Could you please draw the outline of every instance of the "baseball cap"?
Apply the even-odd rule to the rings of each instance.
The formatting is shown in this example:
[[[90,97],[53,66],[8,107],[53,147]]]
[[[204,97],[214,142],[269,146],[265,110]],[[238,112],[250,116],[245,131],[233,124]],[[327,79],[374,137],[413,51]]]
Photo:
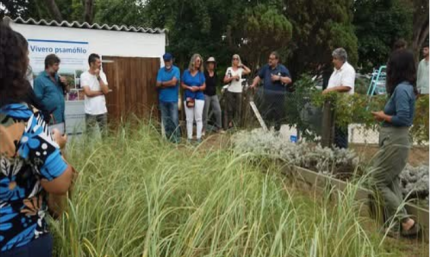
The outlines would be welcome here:
[[[171,61],[173,58],[172,54],[168,53],[165,53],[163,56],[163,60],[166,61]]]
[[[216,61],[214,57],[209,57],[206,62],[209,63],[211,62],[216,63]]]

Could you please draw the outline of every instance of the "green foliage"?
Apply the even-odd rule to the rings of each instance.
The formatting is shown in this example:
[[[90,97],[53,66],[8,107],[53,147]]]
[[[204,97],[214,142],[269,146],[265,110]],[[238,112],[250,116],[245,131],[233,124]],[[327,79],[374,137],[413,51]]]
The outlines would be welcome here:
[[[239,20],[239,24],[235,23],[234,25],[235,37],[246,40],[239,43],[238,51],[248,58],[253,68],[254,67],[259,64],[262,57],[266,58],[269,54],[272,51],[280,49],[290,41],[292,34],[292,26],[288,19],[283,15],[276,8],[266,5],[259,4],[258,6],[246,8],[242,19]],[[254,50],[258,48],[258,52]]]
[[[410,42],[412,34],[413,9],[411,5],[401,0],[386,0],[380,1],[358,0],[354,3],[355,12],[354,13],[354,20],[355,32],[358,38],[359,47],[358,50],[360,59],[358,64],[363,67],[363,71],[372,71],[373,68],[385,64],[396,40],[402,38]]]
[[[354,28],[352,24],[353,6],[353,0],[331,0],[327,1],[309,0],[298,0],[294,1],[288,0],[284,0],[285,11],[285,15],[293,25],[293,39],[290,44],[285,46],[286,50],[284,52],[289,56],[287,64],[294,78],[299,76],[306,71],[315,71],[321,63],[331,67],[331,54],[334,49],[341,46],[347,50],[349,58],[349,62],[355,65],[358,59],[357,50],[357,39],[354,33]]]
[[[361,124],[367,129],[371,129],[375,130],[381,124],[374,120],[373,116],[370,112],[375,111],[379,111],[383,110],[387,100],[386,96],[375,96],[370,99],[367,95],[355,94],[354,95],[340,94],[332,91],[331,93],[324,95],[317,93],[313,95],[313,104],[321,109],[325,101],[330,101],[334,110],[336,123],[340,126],[345,126],[352,123]],[[417,100],[415,108],[415,115],[411,132],[414,138],[414,141],[418,143],[428,142],[429,138],[429,101],[428,96],[422,96]]]
[[[299,80],[295,84],[295,89],[293,93],[287,94],[286,99],[286,120],[289,126],[296,126],[300,132],[300,136],[307,139],[311,140],[315,140],[317,136],[321,133],[321,113],[320,108],[316,108],[312,103],[312,96],[321,93],[316,89],[315,84],[310,76],[306,74],[301,76]]]
[[[414,119],[412,130],[412,135],[413,133],[414,138],[418,143],[427,142],[429,141],[429,96],[427,95],[423,95],[425,96],[420,96],[416,102],[415,114]]]
[[[173,256],[335,256],[381,256],[387,252],[382,245],[385,239],[374,230],[366,228],[363,222],[369,222],[366,218],[360,217],[361,204],[353,200],[357,189],[352,185],[342,193],[333,193],[313,198],[301,195],[297,189],[287,187],[284,177],[280,175],[281,168],[271,161],[266,166],[254,164],[255,157],[248,154],[238,155],[229,148],[207,152],[202,149],[176,148],[161,139],[158,133],[148,124],[141,124],[137,130],[122,128],[112,137],[100,142],[76,142],[68,147],[68,159],[80,173],[67,212],[59,222],[51,222],[50,228],[55,238],[55,256]],[[335,196],[336,202],[330,201]]]
[[[147,20],[143,12],[144,8],[143,3],[133,0],[96,0],[96,13],[94,18],[94,22],[105,24],[114,24],[130,26],[146,26]]]

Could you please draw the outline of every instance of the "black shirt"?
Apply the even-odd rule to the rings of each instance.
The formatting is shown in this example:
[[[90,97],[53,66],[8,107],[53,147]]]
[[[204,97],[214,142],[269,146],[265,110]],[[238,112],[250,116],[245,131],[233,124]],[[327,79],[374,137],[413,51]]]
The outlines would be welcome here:
[[[205,95],[212,96],[216,95],[216,89],[218,78],[216,73],[215,71],[212,77],[210,76],[209,75],[208,71],[205,71],[204,73],[206,81],[206,88],[204,92]]]

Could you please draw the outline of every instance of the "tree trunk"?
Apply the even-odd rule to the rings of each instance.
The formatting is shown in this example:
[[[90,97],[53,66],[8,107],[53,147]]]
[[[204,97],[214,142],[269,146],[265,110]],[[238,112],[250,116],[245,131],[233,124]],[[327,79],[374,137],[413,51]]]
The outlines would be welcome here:
[[[54,20],[61,22],[63,19],[60,11],[55,1],[56,0],[45,0],[48,9],[50,13]]]
[[[416,0],[414,8],[413,34],[412,48],[415,54],[416,61],[419,61],[420,51],[423,44],[429,35],[429,14],[428,7],[429,9],[429,4],[428,0],[420,1]]]
[[[84,21],[90,24],[92,24],[93,20],[94,8],[94,0],[84,0]]]

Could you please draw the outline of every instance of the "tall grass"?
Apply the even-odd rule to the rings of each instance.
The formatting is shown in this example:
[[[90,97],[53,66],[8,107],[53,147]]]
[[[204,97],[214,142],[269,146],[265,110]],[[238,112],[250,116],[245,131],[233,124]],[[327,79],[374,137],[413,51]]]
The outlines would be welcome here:
[[[318,202],[308,195],[290,189],[279,174],[277,164],[260,166],[250,162],[252,155],[235,155],[229,148],[211,151],[183,146],[176,147],[162,140],[154,129],[142,124],[136,132],[124,127],[111,137],[103,141],[75,142],[70,145],[68,159],[80,173],[68,210],[61,221],[50,222],[55,238],[55,251],[58,256],[249,256],[378,256],[385,255],[380,246],[380,237],[369,236],[362,227],[363,223],[359,215],[360,205],[353,201],[353,187],[344,194],[338,194],[336,204],[323,195]]]

